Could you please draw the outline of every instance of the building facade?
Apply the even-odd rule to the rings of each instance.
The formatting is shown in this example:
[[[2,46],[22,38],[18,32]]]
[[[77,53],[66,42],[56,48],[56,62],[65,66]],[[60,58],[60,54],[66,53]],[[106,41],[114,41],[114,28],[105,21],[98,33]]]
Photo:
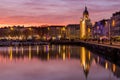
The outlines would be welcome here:
[[[119,36],[120,36],[120,11],[115,13],[114,13],[111,18],[111,33],[112,37]]]
[[[85,9],[83,13],[83,18],[81,18],[80,23],[80,39],[85,39],[90,38],[92,34],[91,33],[91,28],[92,26],[91,21],[89,17],[89,13],[87,9],[87,7],[85,7]]]
[[[80,33],[80,29],[79,24],[70,24],[66,26],[66,38],[70,40],[72,39],[76,39],[74,40],[79,39],[80,39],[79,33],[80,35],[79,31]]]
[[[49,26],[48,29],[48,33],[50,38],[54,40],[56,40],[65,39],[66,35],[66,30],[65,26]]]
[[[104,20],[101,20],[95,23],[94,27],[93,25],[92,35],[94,39],[97,39],[104,38],[108,39],[110,34],[109,29],[110,31],[109,27],[110,29],[109,22],[111,20],[107,19],[102,19]]]

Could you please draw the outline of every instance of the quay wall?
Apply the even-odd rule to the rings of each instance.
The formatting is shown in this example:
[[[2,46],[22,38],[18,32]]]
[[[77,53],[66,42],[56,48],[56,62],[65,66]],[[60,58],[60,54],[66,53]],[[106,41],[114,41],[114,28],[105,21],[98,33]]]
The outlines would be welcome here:
[[[22,46],[37,45],[50,45],[48,44],[53,45],[70,45],[81,46],[85,47],[93,52],[103,56],[104,57],[109,59],[110,60],[111,59],[116,62],[119,62],[120,64],[120,46],[115,46],[111,45],[101,44],[91,42],[83,41],[70,41],[66,40],[68,41],[64,40],[60,40],[62,41],[0,41],[0,45],[1,47],[4,46]]]
[[[7,46],[23,46],[36,45],[48,45],[49,43],[48,42],[40,41],[0,41],[0,47],[4,46],[2,47]]]

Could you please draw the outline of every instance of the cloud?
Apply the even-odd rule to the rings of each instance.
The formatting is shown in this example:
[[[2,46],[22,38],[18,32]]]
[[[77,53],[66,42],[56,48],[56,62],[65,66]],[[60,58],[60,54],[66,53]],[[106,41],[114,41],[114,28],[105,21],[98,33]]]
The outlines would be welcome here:
[[[99,20],[105,18],[110,18],[114,12],[119,11],[120,4],[120,0],[86,0],[88,1],[82,0],[1,0],[0,7],[0,23],[4,23],[5,24],[9,23],[14,24],[34,24],[32,23],[39,24],[47,23],[50,24],[64,24],[75,23],[79,23],[79,21],[82,16],[84,10],[85,4],[86,2],[86,5],[88,8],[90,15],[90,17],[92,20],[93,21]]]

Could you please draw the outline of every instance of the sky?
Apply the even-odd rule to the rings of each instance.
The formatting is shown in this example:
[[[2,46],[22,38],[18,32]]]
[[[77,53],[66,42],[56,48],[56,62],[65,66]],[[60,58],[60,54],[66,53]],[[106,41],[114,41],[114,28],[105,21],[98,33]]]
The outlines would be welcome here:
[[[27,25],[25,26],[32,25],[37,25],[35,26],[42,25],[60,25],[75,24],[79,24],[80,20],[81,17],[82,19],[84,8],[85,10],[85,3],[87,7],[89,12],[91,21],[93,22],[98,21],[105,18],[108,19],[112,16],[112,14],[116,12],[116,11],[120,11],[120,0],[0,0],[0,26],[17,25]]]

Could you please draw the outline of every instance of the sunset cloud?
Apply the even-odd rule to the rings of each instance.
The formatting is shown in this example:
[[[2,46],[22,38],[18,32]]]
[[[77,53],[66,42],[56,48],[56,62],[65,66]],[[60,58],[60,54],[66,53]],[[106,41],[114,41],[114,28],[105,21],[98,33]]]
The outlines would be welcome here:
[[[25,25],[27,24],[32,25],[51,24],[63,24],[65,25],[73,23],[79,23],[79,21],[82,16],[82,14],[84,10],[85,5],[85,3],[88,8],[92,22],[97,21],[104,18],[110,18],[114,12],[119,11],[120,11],[119,6],[120,8],[120,0],[86,0],[88,1],[82,0],[1,0],[0,7],[0,24],[2,25],[6,24],[5,25],[13,24],[11,25]]]

